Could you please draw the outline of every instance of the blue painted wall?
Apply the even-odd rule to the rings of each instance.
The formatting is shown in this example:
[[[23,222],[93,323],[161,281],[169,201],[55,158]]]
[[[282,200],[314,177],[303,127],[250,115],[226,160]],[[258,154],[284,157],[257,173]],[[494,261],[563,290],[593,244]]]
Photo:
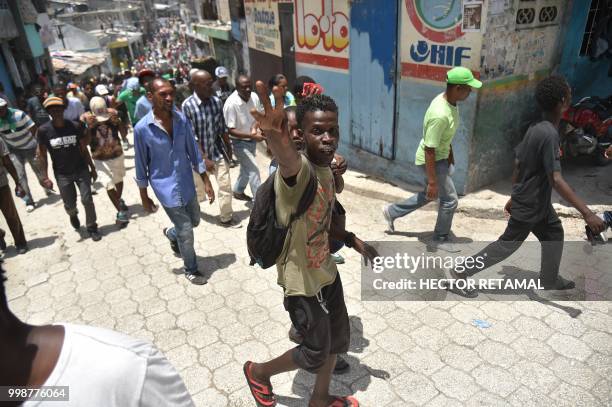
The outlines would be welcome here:
[[[423,177],[422,172],[414,163],[415,154],[422,137],[424,115],[432,100],[445,90],[445,84],[437,84],[405,78],[400,81],[398,100],[398,118],[396,134],[396,158],[395,163],[400,169],[389,168],[389,172],[396,178],[409,183],[422,182]],[[476,95],[472,94],[466,101],[460,103],[458,107],[460,118],[460,126],[452,144],[456,165],[456,170],[452,177],[458,193],[463,194],[465,189],[468,166],[469,146],[469,141],[474,121],[476,101]]]
[[[313,65],[297,63],[296,66],[296,75],[300,76],[304,75],[312,77],[315,81],[323,86],[326,94],[333,98],[338,106],[339,110],[340,142],[340,149],[344,151],[345,144],[350,144],[350,113],[349,86],[350,85],[348,73],[344,73],[340,71],[331,70],[319,68]]]
[[[591,0],[574,0],[569,23],[565,31],[564,47],[559,70],[568,79],[574,90],[573,97],[575,101],[586,96],[596,96],[605,97],[612,94],[612,78],[608,74],[612,60],[608,59],[593,61],[587,56],[579,56],[580,49],[586,25]]]
[[[308,75],[324,86],[326,94],[334,98],[339,107],[340,113],[339,121],[341,134],[339,152],[347,158],[352,169],[360,170],[390,180],[402,181],[411,184],[420,184],[423,180],[422,171],[414,165],[415,153],[422,136],[423,117],[432,99],[444,90],[444,84],[436,85],[402,78],[398,86],[398,104],[396,142],[396,160],[389,160],[350,145],[350,76],[346,73],[319,68],[306,64],[297,64],[297,75]],[[453,146],[457,167],[453,177],[458,193],[463,193],[467,184],[469,148],[469,137],[471,133],[476,109],[476,95],[474,94],[459,106],[461,125],[453,142]],[[364,100],[364,105],[369,102]]]

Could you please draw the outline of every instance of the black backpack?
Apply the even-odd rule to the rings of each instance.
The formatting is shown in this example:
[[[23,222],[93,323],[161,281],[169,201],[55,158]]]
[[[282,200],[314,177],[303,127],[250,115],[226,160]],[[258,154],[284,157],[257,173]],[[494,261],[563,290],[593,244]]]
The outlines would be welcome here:
[[[248,252],[251,258],[250,265],[257,264],[265,270],[275,264],[283,249],[287,234],[295,220],[304,214],[313,202],[318,188],[318,183],[315,170],[310,162],[311,177],[298,204],[296,212],[291,215],[288,226],[278,225],[275,206],[276,198],[274,183],[275,175],[270,176],[258,189],[247,229],[247,242]]]

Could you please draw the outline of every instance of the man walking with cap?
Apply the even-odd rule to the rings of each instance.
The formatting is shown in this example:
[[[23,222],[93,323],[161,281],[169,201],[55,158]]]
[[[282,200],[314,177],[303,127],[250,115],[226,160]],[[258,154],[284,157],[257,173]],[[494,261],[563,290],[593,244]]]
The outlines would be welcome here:
[[[125,90],[121,91],[117,99],[119,103],[120,102],[124,103],[127,109],[131,123],[134,128],[137,122],[135,115],[135,111],[137,100],[140,98],[141,94],[139,79],[134,77],[130,77],[126,82],[126,86]]]
[[[470,70],[464,67],[457,67],[447,71],[447,84],[446,91],[434,98],[425,114],[423,125],[423,137],[417,149],[415,163],[424,173],[426,182],[424,191],[420,192],[401,202],[389,205],[383,207],[383,215],[388,225],[388,231],[394,232],[394,220],[408,214],[434,200],[439,198],[440,202],[436,225],[434,230],[433,243],[439,249],[451,252],[457,251],[452,244],[448,242],[452,221],[458,202],[458,196],[450,174],[454,166],[454,158],[451,144],[459,125],[459,115],[457,107],[457,102],[467,99],[473,88],[479,89],[483,84],[475,78]]]
[[[218,79],[213,83],[212,88],[215,94],[222,102],[223,105],[227,99],[235,89],[230,85],[228,81],[229,73],[228,69],[222,66],[220,66],[215,69],[215,75]]]
[[[136,121],[134,125],[147,114],[152,110],[152,105],[145,92],[138,100],[137,99],[134,116]],[[138,76],[140,85],[148,92],[150,83],[155,79],[155,74],[152,70],[144,69],[139,72]]]
[[[97,96],[90,100],[90,112],[85,113],[81,120],[87,124],[87,133],[93,161],[100,180],[104,185],[110,200],[117,211],[116,223],[123,228],[129,222],[128,209],[122,198],[123,180],[125,173],[124,157],[120,137],[124,138],[127,132],[120,119],[116,110],[107,108],[105,100]]]
[[[85,209],[87,230],[92,240],[97,241],[101,239],[96,222],[96,214],[91,189],[91,183],[96,180],[97,174],[87,147],[87,140],[81,127],[73,121],[64,119],[65,103],[60,97],[50,97],[42,104],[51,117],[51,121],[46,123],[39,128],[38,135],[38,153],[41,172],[43,176],[41,184],[44,188],[52,188],[54,183],[48,178],[47,157],[47,151],[51,157],[56,180],[65,209],[70,218],[70,223],[76,231],[80,228],[80,223],[76,202],[77,197],[75,185],[78,186],[81,197],[81,201]]]

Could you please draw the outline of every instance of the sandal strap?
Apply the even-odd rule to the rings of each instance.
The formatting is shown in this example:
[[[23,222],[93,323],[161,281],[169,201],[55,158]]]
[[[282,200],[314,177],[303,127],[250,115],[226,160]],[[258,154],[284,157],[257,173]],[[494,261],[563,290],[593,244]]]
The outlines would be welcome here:
[[[358,402],[354,397],[350,396],[339,396],[335,398],[335,400],[328,406],[331,407],[359,407],[359,403]]]
[[[261,383],[254,379],[251,373],[252,362],[246,362],[244,369],[248,384],[253,395],[256,399],[257,402],[264,406],[276,406],[276,399],[271,386]]]

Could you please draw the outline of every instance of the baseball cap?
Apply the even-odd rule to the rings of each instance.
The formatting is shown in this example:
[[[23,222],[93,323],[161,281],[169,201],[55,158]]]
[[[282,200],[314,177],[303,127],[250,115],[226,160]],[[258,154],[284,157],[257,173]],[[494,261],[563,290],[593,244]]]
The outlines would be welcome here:
[[[155,77],[155,72],[149,69],[143,69],[138,73],[138,77],[141,78],[142,78],[146,76],[151,76]]]
[[[53,97],[48,97],[43,103],[43,107],[46,109],[53,106],[59,106],[64,107],[64,100],[58,97],[52,96]]]
[[[90,107],[91,113],[95,116],[97,121],[102,122],[107,121],[110,117],[106,104],[104,99],[96,96],[91,99],[90,103]]]
[[[104,96],[109,94],[109,92],[106,86],[101,84],[95,87],[95,93],[99,95],[100,96]]]
[[[460,85],[468,85],[476,89],[481,88],[482,82],[474,78],[473,74],[469,68],[463,67],[455,67],[447,72],[447,83],[451,84]]]
[[[127,80],[126,88],[133,91],[133,90],[137,90],[141,88],[140,87],[139,79],[135,77],[132,77]]]
[[[3,107],[8,105],[7,101],[3,98],[0,98],[0,107]]]
[[[215,69],[215,76],[217,76],[219,78],[225,78],[229,77],[229,73],[228,69],[222,66],[220,66]]]

